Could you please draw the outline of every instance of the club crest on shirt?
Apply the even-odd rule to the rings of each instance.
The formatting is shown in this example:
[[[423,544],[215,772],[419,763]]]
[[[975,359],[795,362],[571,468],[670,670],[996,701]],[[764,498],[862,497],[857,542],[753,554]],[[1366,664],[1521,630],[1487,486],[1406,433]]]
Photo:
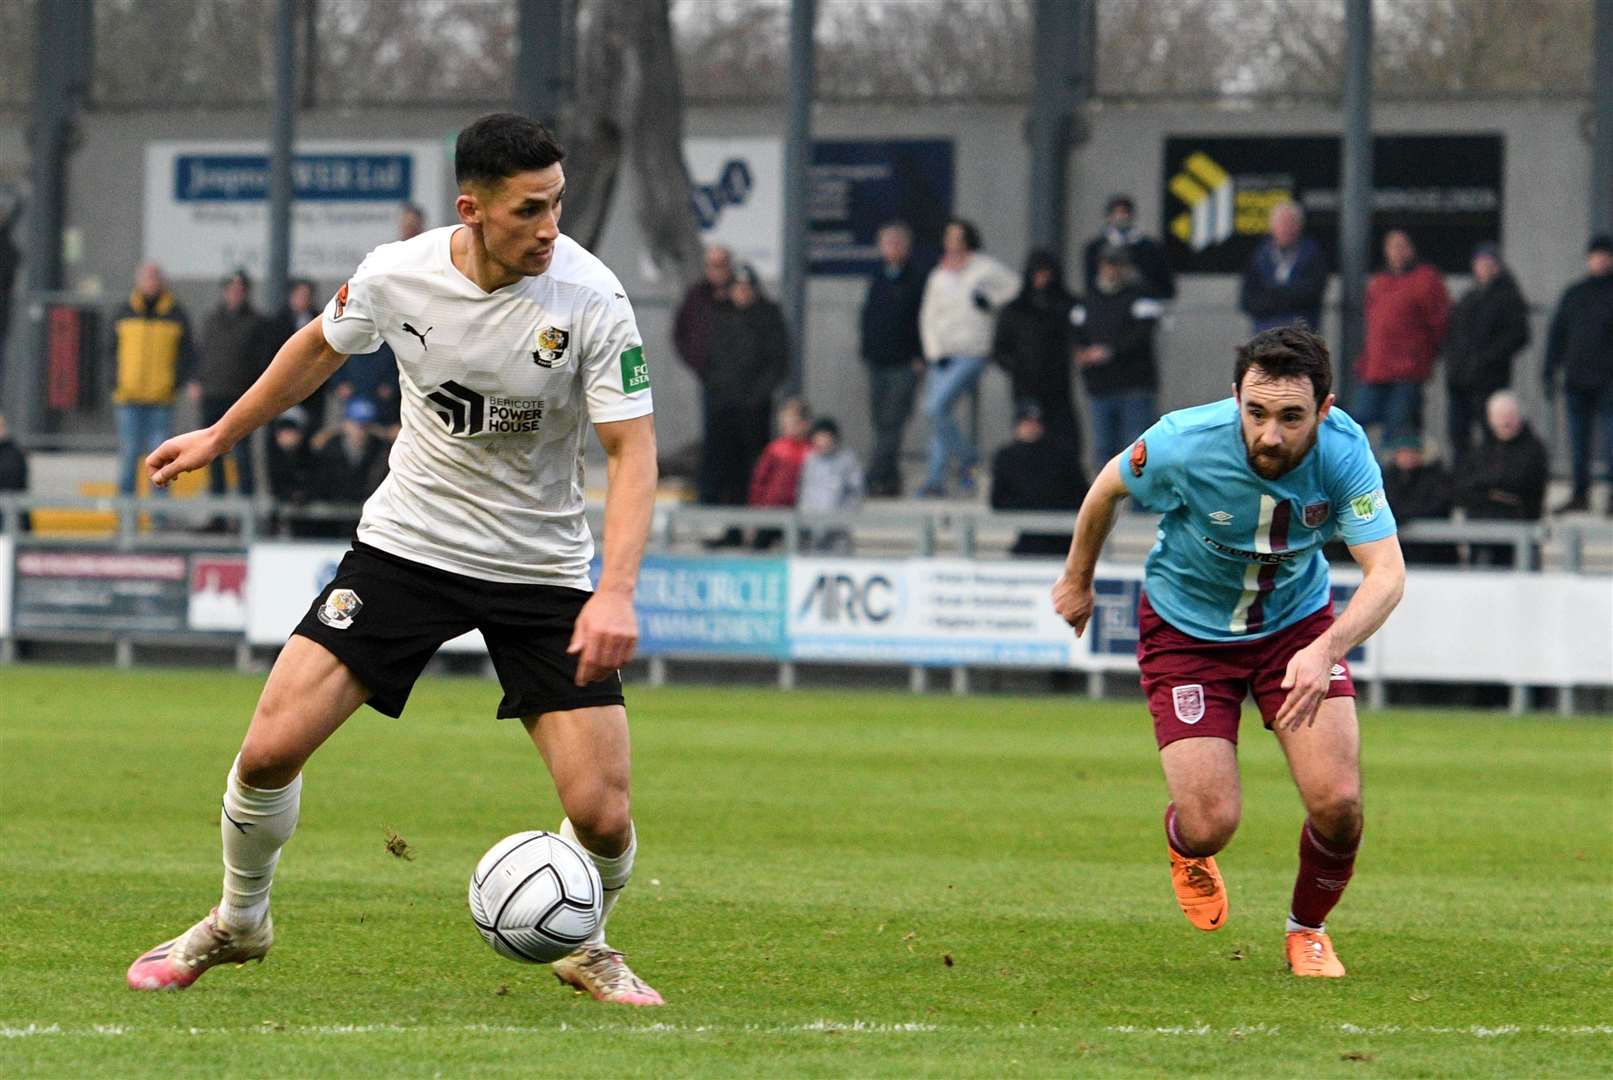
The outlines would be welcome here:
[[[343,315],[348,302],[350,283],[344,282],[337,292],[334,298],[334,319],[340,319]]]
[[[1134,477],[1141,477],[1147,462],[1147,453],[1145,440],[1139,438],[1132,448],[1129,461],[1130,468]]]
[[[1303,507],[1302,517],[1305,527],[1311,529],[1319,529],[1328,519],[1331,508],[1330,502],[1322,501],[1308,504]]]
[[[1205,698],[1202,684],[1190,684],[1172,688],[1174,710],[1177,719],[1183,723],[1191,725],[1200,721],[1205,716]]]
[[[334,629],[343,630],[350,627],[364,604],[355,591],[348,589],[333,589],[316,613],[319,621]]]
[[[538,331],[535,350],[532,354],[534,362],[540,367],[553,368],[563,360],[565,351],[569,343],[569,331],[551,326],[546,326]]]

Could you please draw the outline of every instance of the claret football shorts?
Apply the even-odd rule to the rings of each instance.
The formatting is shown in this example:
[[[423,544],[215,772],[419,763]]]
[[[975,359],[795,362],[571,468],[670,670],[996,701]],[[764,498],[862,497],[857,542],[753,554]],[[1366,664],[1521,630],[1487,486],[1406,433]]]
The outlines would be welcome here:
[[[372,694],[367,703],[386,716],[399,717],[418,677],[441,644],[473,629],[481,630],[504,693],[496,715],[504,719],[589,707],[625,704],[619,672],[581,688],[574,684],[578,657],[567,654],[577,616],[592,594],[566,587],[484,581],[427,566],[356,541],[340,563],[336,576],[322,591],[293,632],[323,645],[348,667]]]
[[[1219,737],[1236,743],[1243,700],[1252,692],[1267,729],[1271,728],[1288,692],[1281,687],[1291,657],[1326,631],[1334,621],[1331,604],[1281,631],[1255,640],[1226,642],[1205,641],[1183,633],[1160,618],[1143,594],[1139,602],[1138,661],[1159,748],[1186,737]],[[1327,698],[1356,696],[1347,663],[1341,662],[1332,668]]]

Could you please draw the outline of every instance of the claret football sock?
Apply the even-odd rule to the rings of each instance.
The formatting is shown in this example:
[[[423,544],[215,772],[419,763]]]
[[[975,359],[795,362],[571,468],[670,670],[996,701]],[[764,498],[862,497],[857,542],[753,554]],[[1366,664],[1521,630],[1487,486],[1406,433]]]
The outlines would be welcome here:
[[[223,925],[233,930],[250,930],[262,923],[267,913],[272,877],[281,849],[290,838],[297,823],[302,782],[300,773],[287,787],[271,790],[252,788],[241,782],[233,764],[227,782],[220,821],[225,872],[218,918]]]
[[[1299,869],[1292,897],[1289,930],[1324,928],[1327,915],[1336,905],[1352,875],[1360,840],[1359,836],[1345,848],[1319,838],[1308,819],[1302,829],[1299,848]]]
[[[628,846],[621,854],[613,857],[603,856],[590,850],[581,842],[568,818],[562,821],[559,831],[560,835],[578,844],[589,856],[598,871],[604,891],[602,905],[602,913],[599,927],[587,944],[596,945],[604,944],[606,923],[623,889],[631,877],[636,851],[636,829],[632,830]]]

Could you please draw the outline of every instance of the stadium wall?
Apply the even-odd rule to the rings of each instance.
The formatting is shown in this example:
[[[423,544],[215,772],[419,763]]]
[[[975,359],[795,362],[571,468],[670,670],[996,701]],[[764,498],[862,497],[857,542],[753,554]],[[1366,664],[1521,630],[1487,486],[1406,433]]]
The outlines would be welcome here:
[[[1581,133],[1582,102],[1570,100],[1383,104],[1376,113],[1380,133],[1500,133],[1506,140],[1502,245],[1530,300],[1546,312],[1563,286],[1583,272],[1589,147]],[[270,119],[262,110],[227,111],[101,111],[85,115],[68,198],[73,281],[110,304],[123,293],[144,246],[142,215],[144,146],[158,140],[261,139]],[[1149,231],[1160,232],[1163,143],[1170,134],[1264,135],[1337,132],[1338,113],[1321,107],[1211,106],[1194,102],[1101,106],[1093,115],[1090,141],[1075,155],[1070,179],[1069,250],[1075,254],[1101,218],[1103,199],[1114,190],[1130,191]],[[838,104],[817,109],[817,133],[823,137],[951,138],[955,145],[955,209],[981,225],[988,251],[1016,267],[1025,255],[1027,166],[1023,108],[1009,105],[908,105],[884,107]],[[1171,326],[1162,334],[1163,406],[1169,409],[1222,394],[1228,379],[1230,350],[1246,327],[1235,309],[1237,279],[1224,275],[1184,277]],[[669,451],[699,438],[698,396],[692,378],[671,359],[670,324],[677,290],[671,282],[644,279],[629,186],[624,184],[599,252],[621,276],[634,298],[654,366],[662,444]],[[866,446],[870,438],[861,367],[856,358],[856,326],[862,286],[857,279],[818,277],[812,281],[808,395],[841,420],[853,445]],[[298,117],[300,138],[441,140],[446,155],[466,109],[313,110]],[[695,107],[688,111],[689,136],[779,137],[783,120],[776,109]],[[1520,361],[1517,388],[1548,437],[1556,430],[1537,389],[1544,314],[1535,317],[1535,341]],[[982,441],[989,447],[1008,438],[1007,381],[994,372],[984,383]],[[0,175],[24,174],[27,159],[21,118],[0,118]],[[205,311],[215,298],[213,281],[181,281],[177,290],[195,313]],[[1430,431],[1442,430],[1440,394],[1432,397]],[[448,220],[450,206],[428,207],[434,224]],[[909,443],[915,450],[922,434],[914,424]],[[1453,292],[1466,286],[1466,278],[1451,278]]]

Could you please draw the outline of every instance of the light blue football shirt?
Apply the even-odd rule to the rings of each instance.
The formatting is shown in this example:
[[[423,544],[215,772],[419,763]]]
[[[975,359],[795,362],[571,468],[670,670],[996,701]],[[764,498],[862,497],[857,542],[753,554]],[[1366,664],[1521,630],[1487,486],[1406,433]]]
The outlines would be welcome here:
[[[1140,507],[1163,514],[1144,572],[1148,602],[1167,623],[1192,637],[1216,641],[1252,640],[1273,634],[1327,606],[1331,590],[1322,546],[1336,535],[1351,546],[1395,535],[1395,520],[1385,498],[1381,473],[1362,427],[1334,406],[1321,423],[1316,444],[1293,470],[1275,480],[1262,479],[1248,464],[1236,400],[1229,398],[1165,415],[1135,442],[1129,461],[1120,461],[1122,480]]]

